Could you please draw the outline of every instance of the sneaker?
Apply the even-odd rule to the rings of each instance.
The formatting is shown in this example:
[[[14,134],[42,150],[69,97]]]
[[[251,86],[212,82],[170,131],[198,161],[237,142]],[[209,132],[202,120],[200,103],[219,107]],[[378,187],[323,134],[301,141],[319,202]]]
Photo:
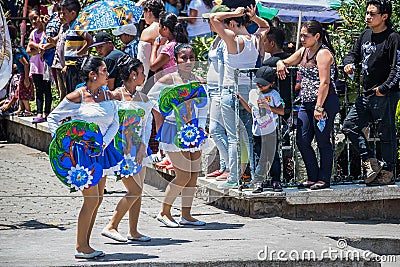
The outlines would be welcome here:
[[[252,193],[262,193],[263,191],[262,183],[258,183],[254,184],[254,191],[253,189]]]
[[[227,190],[228,189],[237,189],[239,185],[238,186],[238,182],[235,182],[227,180],[226,182],[222,184],[217,187],[219,189]]]
[[[375,180],[377,176],[382,169],[384,164],[383,162],[378,160],[375,158],[369,158],[362,163],[364,170],[366,174],[364,179],[366,184],[369,183],[370,183]]]
[[[46,118],[42,117],[37,117],[32,120],[32,124],[45,122],[46,120]]]
[[[223,174],[225,172],[222,170],[217,170],[213,172],[206,175],[207,178],[214,178],[219,176]]]
[[[281,192],[283,191],[281,183],[278,181],[274,181],[272,185],[273,191],[276,192]]]
[[[376,186],[387,185],[391,185],[395,184],[393,177],[394,176],[392,172],[384,170],[381,170],[376,179],[369,183],[366,183],[366,186]]]
[[[171,164],[171,163],[166,156],[162,161],[155,164],[156,167],[159,168],[167,168],[165,167]]]
[[[216,181],[226,181],[230,174],[230,172],[228,172],[224,171],[222,174],[216,177]]]

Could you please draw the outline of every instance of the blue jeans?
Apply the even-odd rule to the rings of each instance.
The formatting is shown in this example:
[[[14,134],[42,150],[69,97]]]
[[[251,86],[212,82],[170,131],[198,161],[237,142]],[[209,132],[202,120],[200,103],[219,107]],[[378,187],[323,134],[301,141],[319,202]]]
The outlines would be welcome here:
[[[221,94],[221,112],[224,125],[227,133],[228,141],[228,147],[230,176],[228,177],[228,181],[233,182],[237,182],[241,178],[241,174],[237,172],[238,161],[237,160],[237,146],[241,144],[241,150],[242,162],[244,163],[246,159],[242,159],[246,153],[250,162],[250,170],[254,170],[253,144],[252,129],[252,117],[250,113],[245,110],[243,106],[239,105],[239,116],[240,120],[239,125],[239,143],[236,139],[235,110],[234,88],[233,87],[223,87]],[[243,98],[248,101],[249,97],[250,85],[239,85],[239,91]]]
[[[226,165],[229,161],[228,150],[228,138],[225,129],[222,116],[221,109],[221,92],[218,86],[214,86],[208,85],[208,91],[210,99],[210,109],[209,113],[210,119],[209,128],[210,134],[215,143],[220,155],[220,170],[224,170],[229,172],[229,166]]]
[[[332,172],[333,162],[333,147],[331,141],[331,133],[333,128],[335,115],[338,113],[340,104],[339,97],[335,94],[331,94],[326,97],[323,107],[327,114],[328,118],[327,118],[324,130],[322,132],[318,129],[317,124],[318,121],[314,118],[314,114],[315,102],[308,102],[301,105],[298,115],[296,139],[296,143],[301,154],[306,167],[308,180],[313,182],[322,181],[329,185]],[[320,156],[320,164],[318,165],[317,157],[311,143],[314,137],[315,136]]]
[[[363,96],[358,97],[344,121],[343,127],[343,131],[348,137],[360,154],[362,160],[374,157],[374,153],[369,146],[368,141],[361,130],[365,127],[367,127],[369,122],[376,122],[377,126],[376,130],[380,139],[382,159],[386,164],[385,168],[389,171],[393,171],[396,165],[397,154],[396,133],[395,118],[396,108],[399,97],[398,92],[392,92],[380,97],[375,95],[368,98]]]

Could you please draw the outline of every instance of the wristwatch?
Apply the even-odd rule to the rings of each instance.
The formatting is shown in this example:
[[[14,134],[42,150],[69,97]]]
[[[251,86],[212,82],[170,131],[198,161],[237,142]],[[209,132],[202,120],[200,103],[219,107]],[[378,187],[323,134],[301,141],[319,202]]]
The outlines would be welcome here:
[[[315,106],[315,110],[319,112],[323,112],[324,110],[324,108],[319,106]]]

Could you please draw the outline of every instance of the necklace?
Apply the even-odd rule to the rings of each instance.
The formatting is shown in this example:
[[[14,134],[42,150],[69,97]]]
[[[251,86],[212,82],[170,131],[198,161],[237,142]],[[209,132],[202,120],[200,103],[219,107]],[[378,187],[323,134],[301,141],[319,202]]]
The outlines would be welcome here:
[[[319,46],[318,48],[314,54],[310,57],[309,58],[310,50],[309,48],[306,55],[306,61],[307,63],[313,59],[316,55],[318,52],[320,48]]]
[[[132,100],[134,99],[138,91],[136,89],[134,93],[132,93],[124,86],[126,92],[130,95]]]
[[[90,94],[94,100],[97,100],[98,96],[99,98],[100,93],[101,89],[100,91],[101,88],[99,87],[96,95],[91,92],[88,88],[89,87],[86,87],[86,91],[90,93]]]
[[[194,76],[191,72],[189,75],[189,79],[188,77],[187,79],[183,77],[182,73],[178,70],[178,73],[184,83],[187,83],[191,81],[189,80],[194,80]]]

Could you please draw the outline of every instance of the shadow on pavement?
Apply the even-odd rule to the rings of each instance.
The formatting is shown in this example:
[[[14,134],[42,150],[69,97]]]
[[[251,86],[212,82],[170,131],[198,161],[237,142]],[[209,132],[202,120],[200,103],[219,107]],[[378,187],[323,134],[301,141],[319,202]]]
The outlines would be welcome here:
[[[64,231],[66,228],[62,226],[53,225],[49,224],[42,223],[35,220],[29,220],[17,225],[17,228],[26,229],[33,229],[31,230],[40,229],[48,229],[52,228]]]
[[[186,227],[195,228],[199,230],[218,230],[233,229],[237,229],[241,228],[246,224],[234,224],[228,223],[210,222],[212,223],[208,223],[204,226],[199,227],[191,226],[184,226]]]
[[[95,260],[81,260],[78,262],[105,262],[124,261],[132,261],[146,259],[150,259],[159,258],[158,256],[146,254],[136,253],[109,253],[111,254],[106,254],[104,257],[95,259]]]
[[[106,243],[104,244],[115,245],[124,245],[128,244],[134,246],[142,246],[140,247],[149,246],[157,246],[176,245],[192,242],[193,241],[180,239],[164,238],[152,238],[150,242],[146,242],[130,241],[127,243]]]

